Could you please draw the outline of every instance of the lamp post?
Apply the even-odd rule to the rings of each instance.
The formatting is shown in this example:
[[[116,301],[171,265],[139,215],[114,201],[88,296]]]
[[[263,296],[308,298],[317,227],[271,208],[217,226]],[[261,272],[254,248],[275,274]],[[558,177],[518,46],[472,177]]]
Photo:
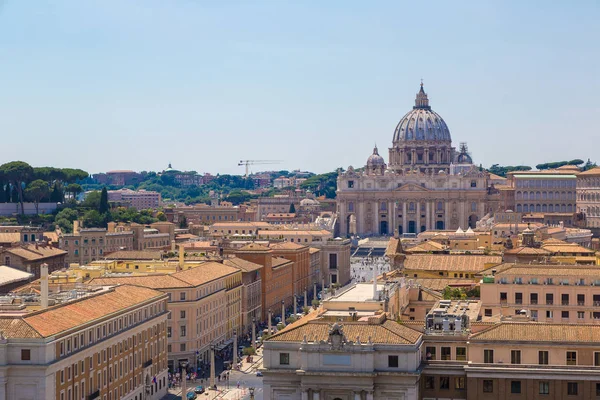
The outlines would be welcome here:
[[[213,389],[215,385],[215,345],[211,342],[210,349],[210,355],[211,359],[210,360],[210,388]]]
[[[281,303],[282,304],[281,323],[283,326],[284,328],[285,326],[285,302],[283,299]]]
[[[185,399],[187,395],[187,368],[188,362],[186,361],[181,361],[180,364],[181,369],[182,387],[182,399]]]
[[[233,335],[233,366],[237,365],[238,350],[237,341],[237,334],[235,329],[234,328]]]
[[[253,318],[252,321],[252,348],[256,349],[256,341],[255,322],[255,318]]]

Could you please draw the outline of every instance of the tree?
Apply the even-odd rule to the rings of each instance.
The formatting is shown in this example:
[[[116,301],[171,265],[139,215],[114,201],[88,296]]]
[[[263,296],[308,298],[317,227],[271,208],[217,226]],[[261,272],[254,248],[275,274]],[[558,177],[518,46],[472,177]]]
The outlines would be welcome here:
[[[70,183],[72,184],[68,184],[65,191],[70,194],[73,198],[76,198],[79,193],[83,192],[83,190],[82,186],[76,183]]]
[[[20,161],[14,161],[12,162],[6,163],[0,166],[0,173],[13,183],[16,188],[21,209],[21,214],[24,215],[24,206],[23,185],[29,181],[33,175],[34,171],[32,167],[27,163]]]
[[[39,214],[39,204],[41,200],[49,195],[49,187],[47,182],[41,179],[37,179],[32,182],[26,187],[25,192],[25,196],[30,200],[34,202],[36,210],[36,214]]]
[[[83,217],[83,220],[84,226],[89,227],[102,227],[103,225],[104,220],[102,216],[98,211],[94,209],[95,210],[90,210],[85,213]]]
[[[182,229],[184,229],[188,228],[187,219],[185,215],[181,215],[183,216],[179,219],[179,227]]]
[[[4,187],[5,193],[4,198],[5,196],[5,202],[7,203],[11,202],[11,195],[12,191],[11,190],[11,186],[9,182],[7,182],[5,188]]]
[[[295,206],[292,202],[290,205],[289,211],[290,215],[292,213],[296,213]]]
[[[99,213],[104,214],[109,211],[110,207],[108,201],[108,195],[106,187],[103,187],[101,194],[99,206]]]
[[[157,213],[156,218],[160,221],[167,221],[167,218],[164,212],[161,211]]]
[[[89,193],[88,193],[84,200],[82,204],[83,206],[88,208],[97,210],[99,208],[101,193],[98,191],[93,191]]]
[[[58,203],[63,201],[63,193],[61,185],[58,181],[55,181],[53,187],[52,192],[50,195],[50,201],[53,202]]]

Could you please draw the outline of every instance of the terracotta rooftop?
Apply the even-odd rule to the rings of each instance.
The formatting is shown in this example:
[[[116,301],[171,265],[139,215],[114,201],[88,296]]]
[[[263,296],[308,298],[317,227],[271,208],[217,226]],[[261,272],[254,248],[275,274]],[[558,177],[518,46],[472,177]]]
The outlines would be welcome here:
[[[7,233],[3,232],[1,233],[0,234],[0,243],[16,243],[20,242],[20,233],[16,232],[17,233]]]
[[[118,286],[112,290],[54,307],[22,317],[24,321],[42,337],[52,336],[102,318],[117,314],[129,308],[144,302],[159,298],[165,294],[152,289],[134,286]]]
[[[88,284],[97,285],[132,285],[151,288],[154,289],[166,289],[191,287],[191,285],[168,274],[159,274],[155,275],[135,276],[93,278]]]
[[[577,175],[578,177],[580,176],[584,177],[589,176],[600,176],[600,167],[595,167],[583,172],[582,172]]]
[[[148,250],[137,251],[121,250],[109,254],[104,257],[105,259],[114,260],[158,260],[162,259],[162,251],[146,251]]]
[[[401,239],[393,237],[394,238],[390,238],[386,247],[385,255],[389,257],[402,253],[403,250],[401,242]]]
[[[275,268],[279,267],[292,262],[292,261],[282,257],[273,257],[272,260],[272,267]]]
[[[67,252],[58,248],[49,246],[38,245],[32,244],[6,249],[6,252],[17,256],[30,261],[37,261],[53,257],[65,255],[67,254]]]
[[[471,255],[427,255],[415,254],[413,255],[407,255],[404,264],[404,268],[410,270],[439,271],[443,270],[452,271],[460,271],[479,272],[485,269],[487,264],[499,264],[503,261],[501,256]]]
[[[434,241],[427,241],[418,244],[415,246],[405,249],[405,253],[419,253],[436,252],[440,252],[444,250],[445,246],[441,244]],[[477,240],[476,236],[469,239]]]
[[[474,342],[481,341],[497,341],[522,342],[526,341],[533,342],[549,342],[558,344],[571,343],[596,343],[600,342],[600,325],[584,324],[555,324],[530,322],[526,323],[509,323],[505,322],[496,325],[481,332],[472,335],[470,340]]]
[[[260,245],[261,244],[255,243],[251,243],[247,245],[242,247],[240,250],[241,251],[255,251],[259,252],[270,251],[270,249],[268,247]]]
[[[320,252],[320,249],[315,248],[311,247],[309,249],[309,253],[312,254]]]
[[[235,273],[239,271],[238,269],[221,263],[211,261],[199,265],[199,266],[183,271],[172,274],[170,275],[173,277],[194,286],[199,286],[206,283]]]
[[[264,266],[236,257],[232,257],[223,261],[223,264],[233,267],[238,268],[245,272],[250,272],[260,270]]]
[[[261,236],[293,236],[303,235],[332,236],[331,232],[324,230],[291,230],[264,230],[257,232]]]
[[[9,339],[18,338],[40,338],[42,337],[38,332],[25,322],[22,318],[12,317],[0,317],[0,330],[3,336]]]
[[[525,247],[521,246],[516,248],[504,251],[504,254],[517,255],[541,255],[539,256],[547,255],[551,254],[551,252],[547,250],[539,248]]]
[[[549,251],[553,253],[578,253],[591,254],[595,254],[595,251],[588,248],[586,248],[575,243],[570,243],[560,244],[542,244],[542,248]]]
[[[387,320],[380,324],[370,324],[363,322],[346,322],[342,323],[343,331],[347,339],[354,342],[358,336],[362,342],[366,343],[370,337],[372,342],[376,344],[404,344],[408,345],[417,343],[422,336],[419,332],[390,320]],[[302,323],[303,317],[298,324],[293,324],[268,339],[268,341],[283,342],[302,342],[305,336],[310,341],[327,341],[331,323],[314,319],[310,320],[306,323]]]
[[[291,242],[278,242],[276,243],[271,243],[269,247],[275,250],[296,250],[305,248],[307,247],[300,244]]]
[[[518,264],[506,263],[491,268],[485,271],[486,273],[496,268],[496,276],[511,275],[525,276],[532,275],[554,277],[571,277],[576,278],[591,277],[600,279],[600,267],[596,266],[580,265],[561,265],[551,264],[547,265],[535,264]],[[559,281],[554,283],[558,285]]]

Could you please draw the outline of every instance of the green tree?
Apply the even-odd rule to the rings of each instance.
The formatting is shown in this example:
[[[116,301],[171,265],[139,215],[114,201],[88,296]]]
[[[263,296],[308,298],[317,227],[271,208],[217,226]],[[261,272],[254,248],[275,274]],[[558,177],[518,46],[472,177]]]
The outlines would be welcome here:
[[[52,191],[50,195],[50,201],[55,203],[62,202],[64,197],[63,195],[62,186],[58,181],[54,181],[53,187]]]
[[[179,219],[179,227],[182,229],[184,229],[188,228],[187,219],[185,215],[181,215],[183,216]]]
[[[5,202],[7,203],[11,202],[11,195],[12,191],[11,190],[11,186],[9,182],[7,182],[5,188],[4,186],[5,196],[4,194]]]
[[[104,225],[104,219],[102,215],[95,209],[93,210],[86,211],[83,217],[83,222],[85,227],[103,227]]]
[[[101,193],[98,191],[93,191],[89,193],[88,193],[82,203],[82,206],[88,208],[97,210],[99,209]]]
[[[66,192],[68,193],[75,199],[79,193],[83,192],[83,189],[81,185],[76,183],[69,183],[66,188]]]
[[[25,191],[25,195],[28,200],[34,202],[36,210],[36,214],[39,214],[39,204],[42,199],[49,196],[49,187],[47,182],[41,179],[37,179],[32,182],[26,187]]]
[[[103,187],[101,194],[99,206],[99,213],[104,214],[109,211],[110,207],[108,201],[108,195],[106,187]]]
[[[27,163],[20,161],[14,161],[12,162],[6,163],[0,166],[0,173],[13,183],[16,188],[21,209],[21,214],[24,215],[24,200],[23,185],[26,185],[30,180],[33,175],[33,168]]]
[[[161,211],[157,213],[156,217],[158,220],[159,221],[167,221],[167,218],[164,212]]]
[[[289,213],[294,213],[296,212],[295,207],[296,206],[292,203],[290,204]]]
[[[8,202],[6,200],[5,183],[6,182],[0,182],[0,203],[4,203]]]

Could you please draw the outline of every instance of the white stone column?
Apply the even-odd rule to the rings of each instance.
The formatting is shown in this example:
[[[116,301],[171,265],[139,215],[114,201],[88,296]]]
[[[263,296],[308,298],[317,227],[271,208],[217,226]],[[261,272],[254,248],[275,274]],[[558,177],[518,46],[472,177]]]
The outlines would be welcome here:
[[[315,390],[313,392],[313,400],[320,400],[320,395],[319,391]]]
[[[368,391],[366,396],[366,400],[374,400],[374,392],[372,391]]]
[[[426,204],[425,202],[425,229],[429,230],[427,231],[431,230],[431,201],[429,200],[428,199]]]
[[[390,200],[388,200],[388,214],[387,212],[388,219],[387,217],[388,223],[388,234],[389,234],[393,235],[394,231],[394,210],[395,212],[394,202]]]
[[[397,221],[396,223],[397,215],[397,208],[396,201],[392,199],[391,204],[392,205],[391,212],[391,216],[390,220],[391,228],[391,234],[394,235],[394,234],[397,229]]]
[[[450,203],[447,199],[445,202],[445,213],[444,217],[445,221],[445,229],[448,230],[450,229]]]
[[[416,220],[416,232],[417,234],[420,233],[421,229],[421,205],[420,201],[417,201],[416,204],[417,217]]]
[[[407,231],[407,202],[405,198],[403,201],[403,209],[402,218],[403,224],[402,222],[403,229],[403,233],[406,233]]]
[[[301,398],[303,400],[308,400],[308,396],[309,394],[307,389],[302,389]]]
[[[374,232],[372,232],[376,235],[380,234],[379,233],[379,203],[376,199],[373,204],[374,208]]]
[[[359,391],[355,391],[354,394],[354,400],[361,400],[361,392]]]

